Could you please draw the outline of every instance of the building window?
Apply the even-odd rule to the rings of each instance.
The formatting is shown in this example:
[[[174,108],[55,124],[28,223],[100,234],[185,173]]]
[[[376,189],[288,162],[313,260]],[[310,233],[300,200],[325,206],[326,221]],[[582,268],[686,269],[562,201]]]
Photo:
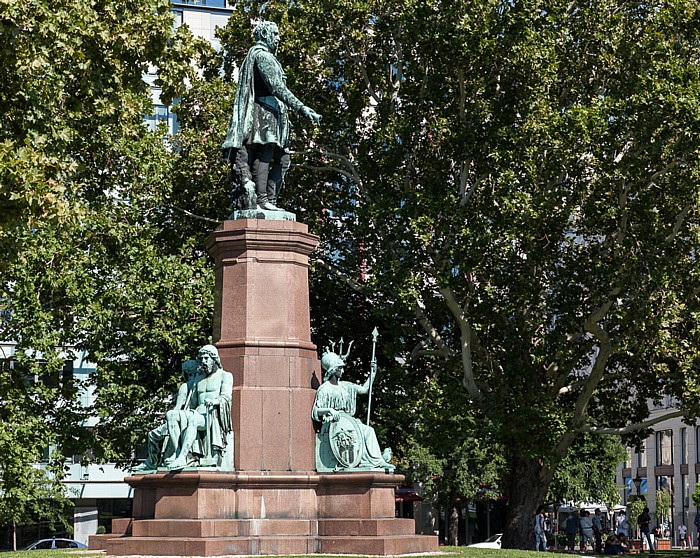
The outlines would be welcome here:
[[[687,428],[684,427],[680,429],[680,464],[688,464],[688,455],[687,432]]]
[[[673,465],[673,453],[672,434],[672,430],[669,429],[656,432],[656,466],[667,465]]]
[[[662,533],[671,529],[670,522],[671,518],[674,517],[674,498],[673,477],[659,476],[656,479],[657,500],[656,507],[656,514],[659,519],[659,525],[662,529]],[[658,500],[659,493],[664,493],[669,496],[668,507],[660,508],[660,504]]]
[[[623,498],[622,504],[626,506],[629,502],[631,500],[630,496],[632,495],[632,477],[625,477],[623,480],[624,489],[623,487]]]
[[[647,466],[647,462],[645,448],[645,443],[642,443],[642,444],[639,448],[637,456],[637,467],[645,467]]]
[[[696,463],[700,463],[700,427],[696,427]]]
[[[176,28],[180,27],[183,23],[183,21],[184,15],[182,10],[172,10],[173,15],[174,19],[174,27]]]
[[[194,5],[210,7],[225,8],[226,6],[226,0],[174,0],[174,4],[179,4]]]

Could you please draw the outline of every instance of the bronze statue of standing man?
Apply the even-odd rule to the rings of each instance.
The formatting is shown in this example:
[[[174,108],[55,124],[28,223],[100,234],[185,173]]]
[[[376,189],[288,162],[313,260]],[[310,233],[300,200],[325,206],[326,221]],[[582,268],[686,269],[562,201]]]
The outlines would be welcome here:
[[[285,75],[281,65],[275,56],[280,39],[278,27],[274,22],[261,21],[254,30],[255,44],[249,51],[240,68],[233,111],[225,141],[222,146],[224,157],[231,162],[234,179],[234,204],[237,209],[259,209],[275,211],[280,210],[275,204],[286,172],[290,164],[290,158],[287,148],[289,136],[289,108],[318,124],[322,116],[303,104],[287,87]]]

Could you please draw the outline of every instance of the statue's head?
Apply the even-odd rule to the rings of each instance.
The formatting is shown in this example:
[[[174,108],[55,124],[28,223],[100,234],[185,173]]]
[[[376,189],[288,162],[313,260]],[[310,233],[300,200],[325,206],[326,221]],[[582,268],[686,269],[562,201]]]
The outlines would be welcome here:
[[[321,362],[322,367],[325,372],[324,377],[324,381],[326,381],[335,374],[341,372],[345,365],[343,358],[334,352],[327,351],[322,355]]]
[[[199,350],[198,359],[204,369],[204,372],[208,375],[223,367],[222,366],[218,351],[214,345],[205,345]]]
[[[262,21],[257,24],[253,32],[256,42],[265,44],[272,52],[276,52],[280,39],[280,35],[278,27],[276,23],[269,21]]]
[[[200,362],[197,360],[186,360],[182,365],[182,373],[185,380],[186,381],[196,375],[198,371]]]

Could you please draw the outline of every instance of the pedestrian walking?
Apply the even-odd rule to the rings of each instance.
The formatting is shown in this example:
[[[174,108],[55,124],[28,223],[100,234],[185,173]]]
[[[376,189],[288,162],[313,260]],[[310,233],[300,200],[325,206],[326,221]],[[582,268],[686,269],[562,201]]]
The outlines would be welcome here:
[[[576,535],[579,531],[580,526],[579,523],[579,518],[576,512],[572,510],[567,517],[565,529],[567,540],[567,547],[569,551],[575,551],[575,543]]]
[[[637,522],[640,532],[640,545],[641,547],[645,537],[646,538],[648,545],[649,550],[651,555],[654,555],[654,546],[650,534],[650,528],[651,518],[649,514],[649,507],[644,507],[642,514],[638,515]]]
[[[581,551],[586,551],[588,542],[590,542],[593,549],[595,545],[595,541],[593,536],[593,532],[592,521],[590,516],[590,512],[586,510],[582,510],[581,513],[580,523],[581,533],[581,543],[580,547]]]
[[[601,512],[600,508],[596,508],[593,517],[591,518],[593,533],[595,540],[595,550],[596,554],[601,554],[603,550],[602,546],[602,542],[603,528],[601,518]]]
[[[546,524],[545,507],[542,505],[537,508],[534,520],[535,547],[535,551],[546,551],[547,547],[545,531]]]
[[[678,528],[679,538],[680,543],[681,547],[683,550],[687,549],[687,527],[682,521]]]
[[[629,536],[628,529],[628,523],[626,515],[624,511],[621,511],[618,516],[617,525],[617,534],[619,535],[621,534],[627,537]]]

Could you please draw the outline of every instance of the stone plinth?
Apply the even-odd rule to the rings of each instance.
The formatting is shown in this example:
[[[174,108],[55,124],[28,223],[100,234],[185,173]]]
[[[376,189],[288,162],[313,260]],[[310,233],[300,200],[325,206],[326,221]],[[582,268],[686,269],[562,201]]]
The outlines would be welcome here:
[[[367,554],[401,554],[433,551],[437,549],[437,538],[415,535],[413,519],[394,519],[394,486],[404,480],[401,475],[367,473],[327,474],[216,472],[189,471],[175,474],[161,473],[128,477],[127,482],[135,489],[133,519],[115,521],[113,534],[90,537],[90,548],[104,550],[110,555],[180,555],[213,556],[225,554],[301,554],[324,553]]]
[[[225,368],[234,374],[233,408],[234,466],[238,471],[311,471],[315,467],[313,426],[309,418],[314,396],[313,385],[319,383],[320,369],[315,345],[311,342],[308,283],[308,256],[316,247],[319,238],[308,233],[307,226],[297,222],[244,219],[226,222],[206,240],[206,246],[216,265],[214,340]]]
[[[134,475],[125,479],[134,489],[133,518],[113,521],[113,534],[90,536],[90,549],[106,550],[109,555],[162,555],[197,556],[334,553],[387,555],[437,551],[437,537],[414,535],[414,520],[394,519],[394,487],[404,481],[401,475],[378,473],[316,473],[315,468],[315,436],[311,416],[314,395],[322,376],[316,349],[310,338],[308,279],[308,257],[318,242],[302,223],[281,220],[241,219],[226,222],[207,239],[206,245],[216,264],[214,337],[224,368],[233,373],[232,416],[234,435],[234,472],[195,470]]]

